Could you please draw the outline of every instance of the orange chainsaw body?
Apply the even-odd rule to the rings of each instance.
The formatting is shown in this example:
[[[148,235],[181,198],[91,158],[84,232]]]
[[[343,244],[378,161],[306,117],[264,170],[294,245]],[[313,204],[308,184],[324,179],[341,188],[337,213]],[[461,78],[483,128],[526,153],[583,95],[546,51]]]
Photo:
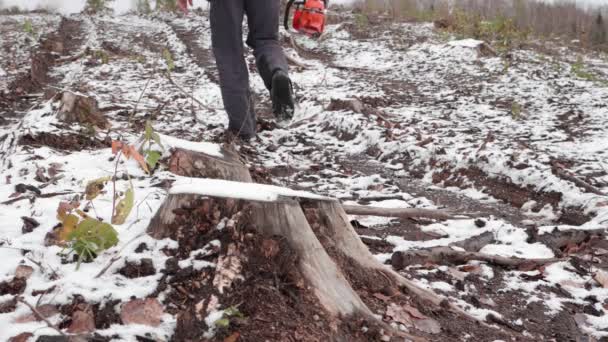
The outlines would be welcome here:
[[[325,20],[326,0],[306,0],[302,3],[298,3],[293,16],[292,26],[296,31],[310,36],[317,37],[321,35],[325,28]],[[289,15],[290,4],[287,9],[286,17]]]

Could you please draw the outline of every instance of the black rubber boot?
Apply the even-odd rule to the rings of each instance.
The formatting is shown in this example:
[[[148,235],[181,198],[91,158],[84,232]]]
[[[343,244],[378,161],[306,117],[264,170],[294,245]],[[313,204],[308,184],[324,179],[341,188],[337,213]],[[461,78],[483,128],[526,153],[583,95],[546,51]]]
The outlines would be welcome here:
[[[279,121],[285,121],[293,119],[295,108],[295,103],[293,95],[293,90],[292,83],[287,73],[281,70],[277,70],[273,75],[272,80],[271,95],[273,106],[273,113]]]

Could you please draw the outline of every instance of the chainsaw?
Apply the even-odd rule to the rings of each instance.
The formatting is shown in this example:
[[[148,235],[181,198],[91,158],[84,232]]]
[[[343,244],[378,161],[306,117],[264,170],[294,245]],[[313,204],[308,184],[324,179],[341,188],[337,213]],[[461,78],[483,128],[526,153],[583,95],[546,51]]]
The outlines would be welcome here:
[[[325,14],[328,3],[328,0],[290,0],[287,2],[284,20],[285,29],[289,31],[289,19],[292,6],[295,5],[295,9],[292,24],[294,29],[298,32],[315,38],[319,37],[323,33],[325,26]]]

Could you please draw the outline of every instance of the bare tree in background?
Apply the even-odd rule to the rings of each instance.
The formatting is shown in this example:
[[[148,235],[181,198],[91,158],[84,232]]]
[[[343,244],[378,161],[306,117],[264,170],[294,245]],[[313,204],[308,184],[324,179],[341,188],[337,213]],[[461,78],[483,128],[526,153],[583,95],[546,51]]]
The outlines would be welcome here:
[[[590,31],[590,38],[592,46],[601,47],[608,43],[607,38],[606,26],[601,12],[598,12],[596,19],[595,19]]]

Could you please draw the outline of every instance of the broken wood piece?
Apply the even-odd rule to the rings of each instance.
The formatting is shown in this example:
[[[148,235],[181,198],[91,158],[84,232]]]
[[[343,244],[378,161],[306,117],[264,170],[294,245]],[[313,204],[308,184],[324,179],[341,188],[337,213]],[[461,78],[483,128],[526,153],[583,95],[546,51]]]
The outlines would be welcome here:
[[[310,66],[301,61],[297,58],[296,57],[291,55],[292,54],[285,54],[287,61],[294,65],[303,69],[308,69],[312,66]]]
[[[507,257],[476,252],[459,251],[449,247],[433,247],[435,248],[417,250],[401,251],[394,253],[391,259],[391,263],[395,269],[400,270],[410,265],[431,263],[436,264],[452,264],[456,265],[465,263],[476,260],[503,267],[510,269],[514,269],[525,265],[528,268],[533,268],[565,260],[561,258],[528,259],[515,257]]]
[[[344,205],[342,206],[346,213],[350,215],[371,216],[389,217],[408,218],[426,218],[439,220],[462,219],[467,219],[469,218],[457,217],[447,211],[427,209],[409,208],[385,208],[369,206],[349,205]]]
[[[542,243],[552,250],[557,255],[562,254],[565,248],[570,245],[577,245],[590,240],[594,238],[603,239],[607,237],[608,228],[593,229],[591,230],[575,229],[561,230],[557,228],[549,232],[545,232],[544,234],[540,234],[537,228],[532,229],[528,229],[529,243]]]

